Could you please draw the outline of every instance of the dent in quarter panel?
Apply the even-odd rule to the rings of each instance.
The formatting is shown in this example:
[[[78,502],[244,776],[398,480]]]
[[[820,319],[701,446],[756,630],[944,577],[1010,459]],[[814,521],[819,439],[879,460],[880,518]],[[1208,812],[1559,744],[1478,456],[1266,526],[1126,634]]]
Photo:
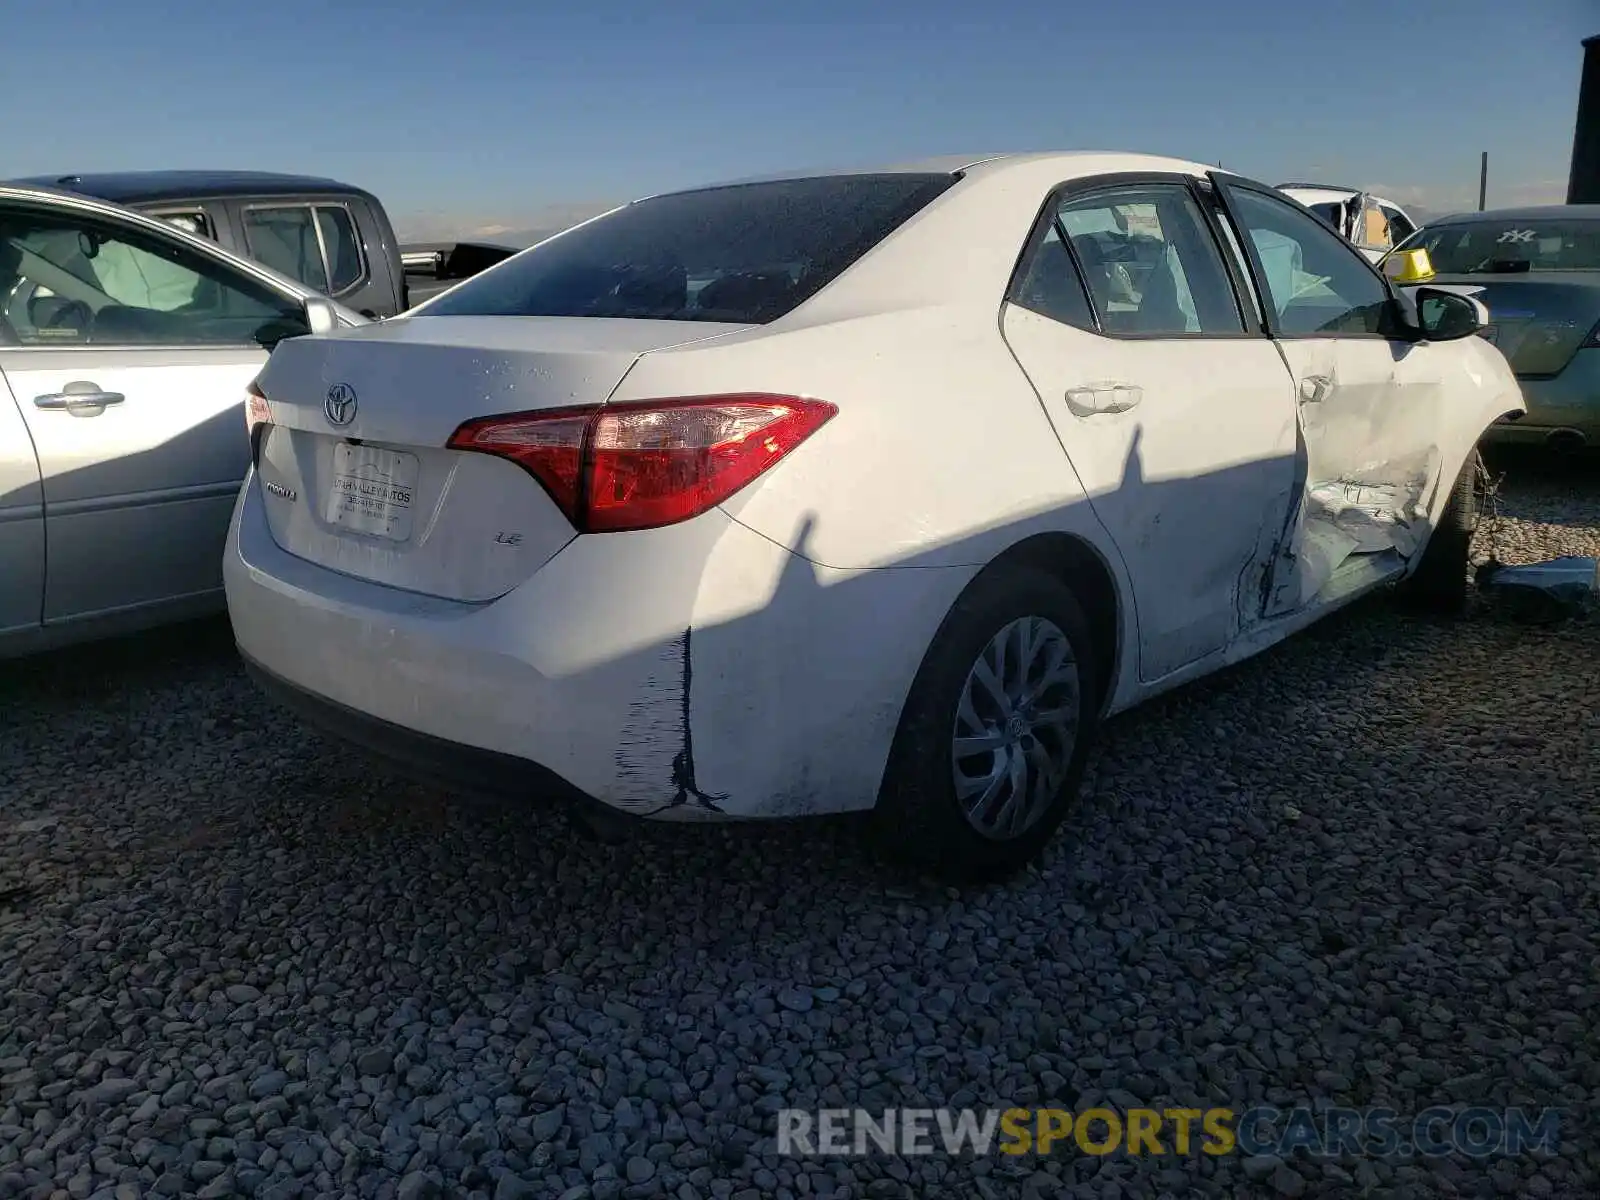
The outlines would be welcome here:
[[[33,443],[4,377],[0,375],[0,631],[35,627],[41,622],[46,544],[40,472]]]

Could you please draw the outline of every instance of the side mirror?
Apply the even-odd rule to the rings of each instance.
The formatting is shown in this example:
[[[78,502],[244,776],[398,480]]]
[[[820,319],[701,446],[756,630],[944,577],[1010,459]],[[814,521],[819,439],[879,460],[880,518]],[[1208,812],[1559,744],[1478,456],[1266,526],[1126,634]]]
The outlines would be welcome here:
[[[331,302],[321,297],[308,297],[304,303],[305,318],[310,332],[315,335],[330,333],[339,328],[339,321],[335,307]]]
[[[1423,338],[1432,341],[1449,341],[1471,336],[1489,324],[1490,314],[1483,302],[1473,297],[1438,287],[1422,286],[1415,290],[1414,297],[1419,315]]]

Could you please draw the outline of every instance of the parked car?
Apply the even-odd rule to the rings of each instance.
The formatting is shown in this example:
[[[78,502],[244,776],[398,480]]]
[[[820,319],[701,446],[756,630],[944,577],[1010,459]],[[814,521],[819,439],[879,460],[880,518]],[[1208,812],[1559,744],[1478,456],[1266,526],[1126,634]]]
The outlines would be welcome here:
[[[410,243],[401,247],[401,257],[406,279],[410,305],[416,305],[518,252],[516,248],[481,242]]]
[[[1284,183],[1277,189],[1310,209],[1358,247],[1370,259],[1376,262],[1420,227],[1397,203],[1358,189],[1307,183]]]
[[[251,257],[370,318],[386,318],[410,306],[399,246],[387,212],[376,196],[366,190],[331,179],[269,172],[184,170],[62,175],[17,181],[98,197],[155,216],[188,232],[211,239],[232,252]]]
[[[164,223],[102,201],[47,189],[0,185],[0,657],[222,609],[221,554],[230,511],[251,458],[242,410],[246,386],[281,339],[364,320],[293,280]]]
[[[384,325],[282,343],[257,381],[265,428],[229,534],[224,573],[236,641],[257,680],[335,737],[386,755],[415,773],[524,797],[549,786],[587,799],[580,811],[687,820],[776,817],[870,808],[886,845],[953,874],[1001,874],[1034,857],[1069,811],[1099,718],[1260,650],[1376,588],[1401,583],[1416,603],[1450,607],[1463,598],[1482,430],[1523,403],[1503,357],[1477,336],[1483,307],[1451,292],[1397,291],[1349,242],[1269,187],[1185,161],[1125,154],[1049,154],[937,161],[899,170],[784,178],[656,195],[576,226]]]
[[[1563,452],[1600,444],[1600,205],[1562,205],[1466,213],[1442,217],[1401,245],[1400,250],[1426,249],[1439,286],[1470,285],[1489,310],[1490,324],[1484,333],[1508,359],[1520,383],[1528,407],[1525,419],[1498,422],[1487,434],[1490,442],[1543,445]]]

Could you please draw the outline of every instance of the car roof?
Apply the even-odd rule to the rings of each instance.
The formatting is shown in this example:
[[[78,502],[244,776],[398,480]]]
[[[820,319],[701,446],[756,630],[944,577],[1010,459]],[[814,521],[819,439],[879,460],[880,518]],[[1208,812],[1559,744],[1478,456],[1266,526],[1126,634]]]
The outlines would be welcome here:
[[[304,175],[254,171],[208,170],[155,170],[28,177],[10,182],[69,190],[125,204],[131,203],[240,195],[286,195],[334,191],[363,193],[362,189],[328,178]]]
[[[1458,212],[1437,218],[1429,224],[1436,225],[1466,223],[1480,221],[1571,219],[1583,221],[1600,220],[1600,204],[1574,204],[1565,205],[1523,206],[1476,212]]]
[[[1340,185],[1300,182],[1288,182],[1274,185],[1277,190],[1284,191],[1298,191],[1322,193],[1339,196],[1350,197],[1362,194],[1362,190]]]
[[[1367,195],[1380,204],[1403,210],[1404,206],[1382,195],[1367,189],[1355,189],[1342,186],[1308,183],[1282,183],[1275,185],[1277,190],[1290,194],[1303,203],[1322,203],[1330,201],[1346,201],[1361,195]]]
[[[991,176],[1017,169],[1054,162],[1059,168],[1062,182],[1084,174],[1145,171],[1203,175],[1214,168],[1188,160],[1134,152],[1080,150],[995,153],[951,154],[885,163],[789,170],[678,188],[657,195],[705,190],[713,188],[851,175],[898,174],[956,174]]]

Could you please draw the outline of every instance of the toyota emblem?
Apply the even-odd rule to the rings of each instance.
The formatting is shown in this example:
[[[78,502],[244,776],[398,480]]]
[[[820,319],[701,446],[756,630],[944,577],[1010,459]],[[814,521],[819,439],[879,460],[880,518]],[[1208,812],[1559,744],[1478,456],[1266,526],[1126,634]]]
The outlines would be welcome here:
[[[353,419],[357,408],[357,398],[354,389],[346,383],[337,383],[329,388],[325,396],[324,412],[331,424],[338,426],[348,425]]]

